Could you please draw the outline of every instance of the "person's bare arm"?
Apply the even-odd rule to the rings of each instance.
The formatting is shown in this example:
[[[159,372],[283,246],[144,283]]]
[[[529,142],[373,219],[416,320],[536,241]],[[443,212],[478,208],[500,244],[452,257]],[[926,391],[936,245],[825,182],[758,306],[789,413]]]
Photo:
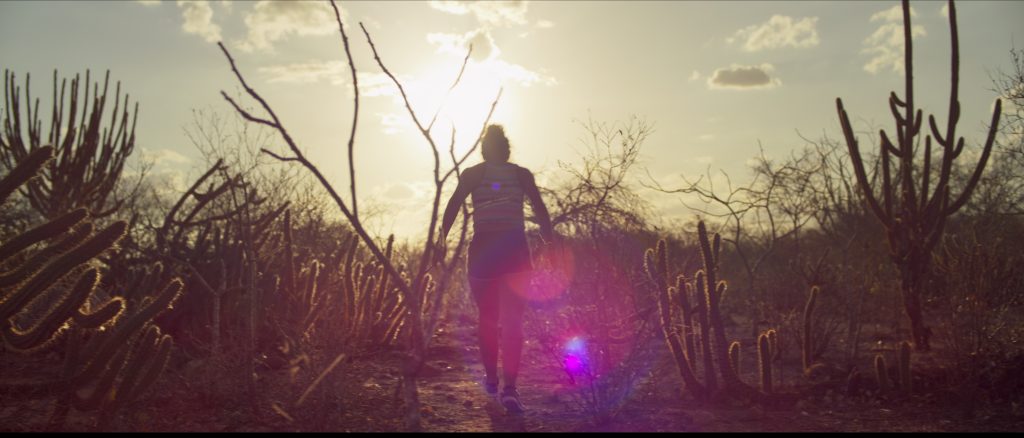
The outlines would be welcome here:
[[[441,230],[440,241],[444,243],[461,207],[470,193],[482,180],[482,173],[475,167],[471,167],[462,173],[455,191],[449,199],[444,212],[442,221]]]
[[[549,214],[543,201],[533,175],[528,169],[520,167],[520,182],[522,183],[525,194],[530,201],[532,207],[539,226],[541,235],[545,242],[549,243],[553,242],[554,236]]]

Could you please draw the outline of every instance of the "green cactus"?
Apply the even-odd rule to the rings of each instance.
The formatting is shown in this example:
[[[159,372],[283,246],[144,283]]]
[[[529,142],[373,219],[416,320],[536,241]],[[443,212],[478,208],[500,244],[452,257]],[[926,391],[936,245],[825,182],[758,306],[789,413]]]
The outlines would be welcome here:
[[[85,223],[74,228],[59,241],[34,254],[27,260],[15,269],[0,275],[0,287],[9,287],[28,279],[31,275],[39,271],[45,264],[56,256],[66,252],[82,243],[93,232],[93,225],[90,223]]]
[[[898,365],[899,385],[901,390],[906,394],[910,394],[912,391],[912,380],[910,360],[911,360],[911,344],[907,341],[902,341],[899,346]]]
[[[814,286],[811,290],[807,301],[805,307],[803,315],[802,352],[802,362],[805,373],[811,368],[813,359],[812,354],[813,345],[812,342],[812,317],[818,295],[820,291],[818,287]]]
[[[763,393],[739,379],[739,343],[727,343],[720,308],[728,286],[726,282],[717,280],[718,257],[721,249],[721,237],[717,234],[709,238],[704,222],[698,222],[699,245],[703,266],[695,274],[692,282],[686,282],[682,274],[676,278],[675,287],[657,287],[657,294],[661,317],[660,322],[667,342],[687,387],[692,389],[698,399],[707,399],[719,393],[719,381],[723,386],[724,394],[765,401],[770,400],[770,382]],[[661,286],[667,270],[666,245],[662,239],[657,247],[646,251],[644,257],[644,271],[653,284]],[[778,349],[769,345],[776,342],[775,331],[763,335],[765,346],[759,353],[764,353],[762,368],[770,380],[770,361],[778,357]],[[678,305],[682,314],[682,337],[676,330],[676,319],[672,304]],[[703,383],[697,379],[697,355],[701,356]],[[691,292],[697,302],[691,306],[689,298]]]
[[[881,353],[875,356],[874,364],[875,372],[878,387],[881,393],[888,392],[890,387],[889,383],[888,373],[884,356]]]
[[[52,237],[62,235],[72,228],[82,223],[88,215],[86,209],[80,208],[59,217],[44,224],[31,229],[22,233],[8,241],[0,245],[0,262],[4,262],[8,258],[18,253],[32,245]]]
[[[0,281],[6,289],[0,289],[0,336],[10,350],[28,354],[36,353],[55,344],[58,339],[67,339],[62,378],[38,384],[47,394],[60,394],[50,425],[59,429],[72,403],[84,411],[106,406],[100,420],[136,397],[156,380],[166,363],[172,342],[169,336],[159,337],[159,329],[153,325],[144,336],[137,335],[157,314],[171,306],[181,291],[181,282],[175,279],[161,295],[142,303],[142,308],[124,319],[126,301],[120,297],[109,298],[94,306],[88,303],[101,279],[98,269],[87,267],[94,258],[116,246],[126,233],[127,223],[119,221],[94,234],[85,209],[78,209],[17,235],[0,246],[4,260],[46,239],[54,239],[54,243],[38,251],[15,268],[0,275]],[[0,198],[4,198],[35,174],[52,153],[52,148],[43,148],[33,152],[0,182]],[[26,320],[24,312],[32,312],[30,327],[22,327],[17,320]],[[157,346],[150,348],[145,345],[146,340],[154,342],[154,335],[160,338]],[[67,277],[77,278],[72,285],[68,285]]]
[[[297,286],[296,281],[293,244],[290,210],[285,210],[284,223],[283,221],[284,250],[285,260],[283,282],[289,293],[295,292]]]
[[[768,394],[772,393],[772,377],[771,354],[771,348],[768,336],[765,333],[758,336],[758,347],[759,369],[761,380],[761,388],[764,393]]]
[[[683,331],[682,335],[685,347],[686,357],[690,360],[696,360],[695,335],[695,328],[692,314],[693,310],[688,298],[692,293],[692,285],[687,283],[683,274],[679,274],[676,279],[676,290],[679,306],[681,311],[683,327]]]
[[[740,353],[741,345],[739,341],[735,341],[730,344],[729,350],[730,364],[735,373],[738,375],[741,373],[740,364]]]
[[[38,175],[40,169],[53,158],[55,148],[51,146],[44,146],[32,151],[13,168],[0,182],[0,204],[3,204],[11,193],[18,189],[19,187]]]

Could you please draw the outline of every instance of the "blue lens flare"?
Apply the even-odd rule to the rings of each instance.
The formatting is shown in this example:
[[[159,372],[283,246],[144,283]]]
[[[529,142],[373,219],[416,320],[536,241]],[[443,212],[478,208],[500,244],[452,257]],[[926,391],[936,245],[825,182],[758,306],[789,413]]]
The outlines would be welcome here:
[[[564,365],[565,369],[571,373],[576,374],[583,372],[587,367],[586,343],[581,337],[575,336],[568,340],[565,345],[565,354]]]

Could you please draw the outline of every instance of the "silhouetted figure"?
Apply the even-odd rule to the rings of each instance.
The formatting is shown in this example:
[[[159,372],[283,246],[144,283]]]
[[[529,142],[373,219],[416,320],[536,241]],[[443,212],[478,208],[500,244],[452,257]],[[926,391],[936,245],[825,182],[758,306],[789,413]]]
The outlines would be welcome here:
[[[466,197],[472,196],[474,234],[468,250],[468,273],[471,290],[479,312],[479,335],[480,349],[486,373],[485,388],[489,395],[498,396],[499,381],[497,371],[499,347],[499,323],[501,327],[500,348],[502,354],[504,386],[499,399],[502,405],[511,412],[523,412],[516,385],[523,343],[522,320],[532,267],[529,248],[526,237],[523,204],[524,197],[529,198],[540,227],[541,236],[548,243],[552,242],[553,234],[549,216],[532,174],[528,169],[508,162],[511,148],[502,126],[491,124],[487,129],[482,142],[482,153],[484,162],[467,169],[462,173],[457,187],[447,204],[442,223],[441,240],[443,244]]]

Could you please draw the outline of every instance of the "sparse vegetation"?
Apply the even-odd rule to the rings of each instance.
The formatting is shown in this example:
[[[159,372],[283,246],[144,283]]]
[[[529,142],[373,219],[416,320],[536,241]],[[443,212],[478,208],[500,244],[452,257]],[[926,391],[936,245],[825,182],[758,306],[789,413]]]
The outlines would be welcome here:
[[[527,416],[508,416],[485,397],[464,265],[472,234],[470,205],[447,247],[436,241],[440,201],[476,149],[502,94],[493,97],[483,126],[452,127],[450,145],[436,144],[434,118],[415,112],[399,78],[381,59],[390,49],[376,44],[361,22],[362,36],[433,157],[432,203],[423,237],[410,242],[372,234],[365,224],[372,213],[355,185],[360,87],[352,87],[354,114],[346,145],[349,190],[337,190],[308,156],[265,97],[244,79],[249,68],[220,44],[226,65],[245,93],[225,98],[225,110],[197,111],[188,136],[207,162],[184,190],[166,189],[144,175],[127,178],[123,166],[135,149],[135,115],[117,83],[109,124],[104,126],[107,86],[71,79],[65,114],[65,84],[54,72],[53,121],[45,136],[27,74],[23,89],[6,69],[0,164],[0,431],[517,431],[526,429],[563,431],[874,430],[895,421],[911,430],[1019,430],[1022,423],[1024,344],[1024,271],[1016,244],[1024,239],[1022,213],[1022,52],[1010,51],[1016,70],[994,79],[1007,107],[998,99],[976,162],[964,166],[965,140],[957,135],[960,114],[956,7],[949,1],[952,73],[948,118],[944,126],[915,107],[909,1],[903,1],[906,90],[888,99],[898,133],[879,132],[877,155],[863,150],[841,99],[836,102],[845,144],[822,136],[783,160],[754,157],[748,185],[717,188],[703,178],[673,189],[646,180],[660,192],[695,196],[710,205],[694,221],[666,227],[640,193],[637,164],[655,125],[639,116],[620,122],[582,121],[584,153],[559,167],[541,190],[560,240],[541,246],[533,223],[528,230],[534,261],[521,383]],[[331,1],[352,81],[358,78],[347,29]],[[472,144],[456,148],[455,128],[480,133]],[[473,47],[448,90],[458,89]]]

